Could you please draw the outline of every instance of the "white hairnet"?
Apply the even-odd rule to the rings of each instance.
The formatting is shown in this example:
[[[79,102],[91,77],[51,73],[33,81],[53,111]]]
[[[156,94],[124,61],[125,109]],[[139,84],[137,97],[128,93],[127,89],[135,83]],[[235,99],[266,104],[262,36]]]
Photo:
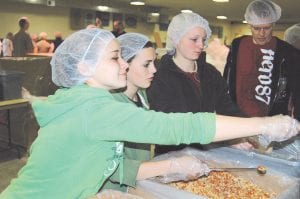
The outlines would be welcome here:
[[[149,40],[145,35],[137,33],[125,33],[117,38],[117,39],[120,43],[121,49],[121,55],[123,59],[127,62],[130,58],[134,57],[141,49],[143,49],[146,43],[150,41]]]
[[[58,47],[54,54],[50,63],[52,67],[52,81],[58,86],[67,87],[71,87],[82,83],[91,76],[92,76],[96,69],[97,65],[101,59],[104,51],[108,43],[115,38],[111,32],[106,30],[100,29],[85,29],[74,33],[65,39],[63,43]],[[78,65],[79,63],[86,67],[88,74],[84,75],[78,71]]]
[[[173,17],[168,27],[167,33],[166,46],[168,54],[174,55],[176,46],[177,45],[184,34],[191,29],[195,27],[199,27],[203,28],[206,32],[206,40],[205,44],[206,46],[208,40],[211,35],[211,29],[210,29],[208,21],[199,15],[195,13],[181,13]]]
[[[254,0],[247,6],[246,11],[244,17],[248,24],[255,25],[268,24],[273,23],[279,20],[281,16],[281,10],[280,6],[269,0]]]
[[[300,23],[299,23],[297,24],[296,24],[288,28],[284,33],[284,40],[293,45],[295,42],[300,40]]]

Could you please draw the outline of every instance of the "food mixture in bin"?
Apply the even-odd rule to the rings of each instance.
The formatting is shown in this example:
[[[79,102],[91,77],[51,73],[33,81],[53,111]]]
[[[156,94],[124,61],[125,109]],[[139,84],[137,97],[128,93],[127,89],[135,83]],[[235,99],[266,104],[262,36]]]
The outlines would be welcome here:
[[[210,199],[242,199],[240,198],[263,199],[274,198],[276,195],[276,193],[267,191],[261,187],[255,184],[248,180],[236,176],[229,172],[224,171],[218,172],[220,171],[211,171],[208,176],[204,176],[196,180],[187,182],[182,181],[170,183],[169,185],[173,186],[179,189],[194,193],[194,194],[207,197]]]
[[[231,159],[232,151],[212,150],[199,150],[188,147],[180,151],[172,152],[155,157],[154,160],[160,160],[183,156],[184,155],[191,155],[206,163],[210,171],[197,179],[194,180],[188,179],[179,180],[175,178],[179,176],[162,176],[147,180],[138,182],[137,191],[141,191],[146,195],[153,195],[159,199],[167,198],[178,199],[200,198],[215,199],[273,199],[298,199],[300,194],[300,179],[289,176],[277,171],[277,167],[263,165],[261,161],[258,160],[254,157],[250,157],[246,155],[237,155],[235,160]]]

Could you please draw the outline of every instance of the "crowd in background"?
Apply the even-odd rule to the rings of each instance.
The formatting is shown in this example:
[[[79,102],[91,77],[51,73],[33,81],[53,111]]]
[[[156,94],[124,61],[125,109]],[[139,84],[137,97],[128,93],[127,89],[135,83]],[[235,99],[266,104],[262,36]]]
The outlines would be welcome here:
[[[63,40],[61,31],[55,31],[53,40],[48,39],[48,34],[45,32],[41,32],[38,34],[33,33],[29,34],[28,30],[30,25],[30,21],[27,17],[23,17],[19,19],[18,23],[20,30],[16,33],[8,32],[2,40],[0,38],[0,56],[6,57],[19,56],[26,56],[27,53],[53,53]],[[298,49],[300,49],[300,23],[290,26],[284,33],[284,40],[286,41]],[[113,21],[113,28],[111,32],[117,37],[121,35],[126,33],[124,23],[118,19]],[[95,18],[95,23],[90,24],[85,28],[102,28],[102,22],[99,16]],[[29,42],[29,38],[31,38],[32,46]],[[17,47],[14,50],[14,44]]]
[[[28,31],[30,26],[30,20],[26,17],[21,17],[18,22],[19,28],[18,32],[14,34],[12,32],[8,32],[6,36],[1,42],[0,38],[0,56],[7,57],[18,57],[25,56],[29,53],[53,53],[59,45],[63,42],[62,34],[59,30],[54,32],[54,40],[49,40],[47,32],[40,32],[38,35],[34,33],[30,34]],[[117,37],[121,35],[126,33],[125,31],[125,27],[122,21],[118,19],[113,22],[113,29],[111,32]],[[90,24],[86,27],[87,29],[92,28],[102,28],[102,22],[100,18],[96,16],[94,24]]]
[[[6,37],[2,39],[2,43],[0,39],[0,55],[4,57],[20,57],[25,56],[29,53],[53,53],[55,50],[63,41],[61,32],[57,31],[54,32],[55,40],[50,40],[46,37],[48,36],[46,32],[40,32],[39,35],[35,34],[29,34],[28,30],[30,26],[30,20],[26,17],[21,17],[18,22],[19,27],[19,31],[14,34],[11,32],[7,32]]]

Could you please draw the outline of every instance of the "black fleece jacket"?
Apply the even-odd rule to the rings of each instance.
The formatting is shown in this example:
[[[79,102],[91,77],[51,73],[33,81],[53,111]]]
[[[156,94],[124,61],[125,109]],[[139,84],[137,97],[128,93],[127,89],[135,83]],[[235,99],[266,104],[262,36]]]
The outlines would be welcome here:
[[[194,83],[179,69],[173,61],[171,55],[164,55],[158,65],[158,70],[150,87],[147,91],[147,95],[149,100],[151,110],[161,111],[166,113],[173,112],[194,112],[192,113],[201,112],[216,112],[217,114],[235,116],[244,116],[232,101],[228,93],[228,88],[225,80],[219,72],[211,65],[205,62],[205,61],[202,57],[197,61],[198,69],[197,74],[200,81],[200,88],[196,87]]]

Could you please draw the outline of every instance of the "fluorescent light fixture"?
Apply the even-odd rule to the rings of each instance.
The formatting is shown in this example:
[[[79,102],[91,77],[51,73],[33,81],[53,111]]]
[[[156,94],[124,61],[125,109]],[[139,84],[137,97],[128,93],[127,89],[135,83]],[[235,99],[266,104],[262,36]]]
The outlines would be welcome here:
[[[225,16],[218,16],[215,18],[220,19],[227,19],[227,17]]]
[[[229,2],[229,0],[212,0],[215,2],[220,3]]]
[[[131,1],[130,4],[133,5],[145,5],[145,2],[143,1]]]
[[[160,13],[159,13],[154,12],[150,14],[153,16],[157,16],[156,17],[160,16]]]
[[[97,6],[98,10],[102,11],[106,11],[110,8],[107,6]]]
[[[183,9],[185,10],[181,10],[181,13],[193,13],[193,11],[188,9]]]
[[[27,2],[32,3],[38,3],[40,1],[38,0],[27,0]]]

